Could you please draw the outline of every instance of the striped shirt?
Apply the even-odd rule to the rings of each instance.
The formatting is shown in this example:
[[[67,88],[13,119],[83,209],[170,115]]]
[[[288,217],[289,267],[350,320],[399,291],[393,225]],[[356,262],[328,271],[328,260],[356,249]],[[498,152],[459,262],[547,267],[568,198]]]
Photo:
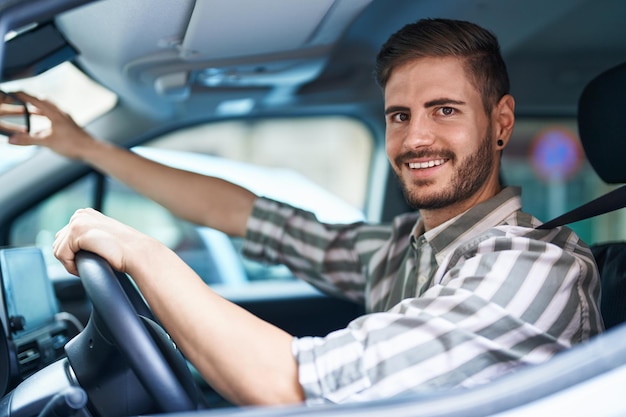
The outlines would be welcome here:
[[[599,275],[589,248],[567,226],[545,231],[533,229],[541,222],[521,210],[520,189],[509,186],[497,195],[426,233],[417,212],[400,215],[389,226],[358,223],[346,225],[322,224],[310,213],[268,199],[258,198],[249,222],[244,252],[249,257],[267,262],[285,264],[299,277],[330,294],[346,297],[365,304],[368,313],[325,337],[294,338],[292,348],[299,367],[299,380],[309,404],[369,400],[411,392],[477,385],[512,371],[521,365],[544,362],[555,354],[602,331],[603,325],[598,306]]]

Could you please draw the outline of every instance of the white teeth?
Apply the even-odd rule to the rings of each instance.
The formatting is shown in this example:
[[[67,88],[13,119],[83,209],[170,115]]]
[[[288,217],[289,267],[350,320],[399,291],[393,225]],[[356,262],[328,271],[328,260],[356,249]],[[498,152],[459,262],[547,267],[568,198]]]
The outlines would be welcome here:
[[[414,169],[419,169],[430,168],[430,167],[442,165],[445,161],[444,159],[441,159],[437,160],[431,160],[426,162],[416,163],[410,163],[408,164],[409,168]]]

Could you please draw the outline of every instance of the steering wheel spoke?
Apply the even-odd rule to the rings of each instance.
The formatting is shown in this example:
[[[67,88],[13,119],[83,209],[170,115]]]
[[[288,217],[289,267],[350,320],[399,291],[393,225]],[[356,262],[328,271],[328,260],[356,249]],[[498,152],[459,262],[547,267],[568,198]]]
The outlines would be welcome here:
[[[196,385],[183,357],[163,329],[148,316],[152,314],[139,293],[131,293],[137,290],[125,274],[116,273],[104,259],[93,253],[82,251],[76,254],[77,268],[86,292],[92,303],[92,314],[88,324],[82,332],[67,344],[66,351],[71,366],[78,382],[87,392],[93,407],[102,415],[123,415],[121,410],[144,413],[151,411],[142,409],[150,398],[159,412],[177,412],[199,409],[200,396]],[[108,403],[123,400],[116,391],[122,379],[127,386],[123,388],[128,393],[128,386],[141,385],[127,402],[119,407]]]

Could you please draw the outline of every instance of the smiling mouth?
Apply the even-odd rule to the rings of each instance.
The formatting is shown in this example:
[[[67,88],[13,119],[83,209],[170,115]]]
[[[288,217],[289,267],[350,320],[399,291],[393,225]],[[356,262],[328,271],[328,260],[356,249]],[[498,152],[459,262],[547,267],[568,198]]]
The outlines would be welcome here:
[[[407,164],[410,169],[423,169],[430,168],[441,165],[448,161],[448,159],[434,159],[436,160],[432,160],[423,162],[410,162]]]

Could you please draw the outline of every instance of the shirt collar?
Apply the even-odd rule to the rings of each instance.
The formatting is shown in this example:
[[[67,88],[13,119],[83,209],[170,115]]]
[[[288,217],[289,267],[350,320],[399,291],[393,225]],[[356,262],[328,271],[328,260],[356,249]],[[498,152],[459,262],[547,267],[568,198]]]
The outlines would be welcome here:
[[[492,198],[477,205],[436,227],[424,233],[423,221],[420,217],[413,229],[412,239],[416,239],[423,234],[433,250],[438,263],[440,264],[450,251],[457,246],[459,242],[472,239],[490,228],[501,224],[515,212],[521,210],[521,189],[517,187],[507,187]]]

